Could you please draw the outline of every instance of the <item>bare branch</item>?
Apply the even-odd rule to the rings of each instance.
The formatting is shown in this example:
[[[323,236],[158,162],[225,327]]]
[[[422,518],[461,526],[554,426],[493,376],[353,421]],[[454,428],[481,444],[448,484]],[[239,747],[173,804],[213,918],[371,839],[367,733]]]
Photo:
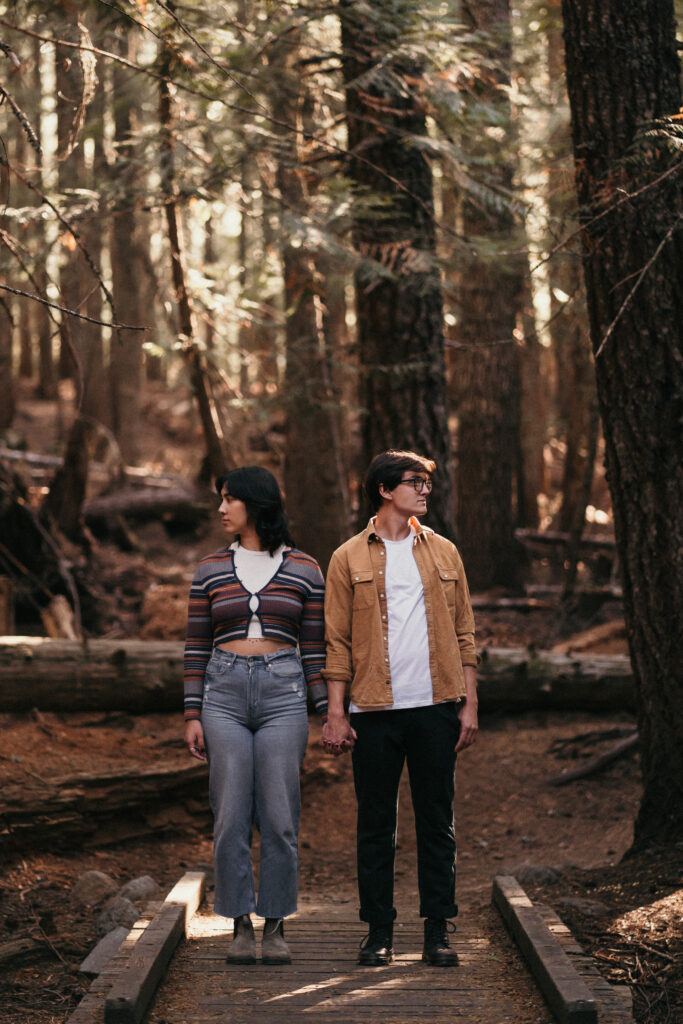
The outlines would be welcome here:
[[[0,283],[0,288],[12,294],[27,298],[69,315],[97,325],[108,327],[115,329],[135,331],[147,331],[148,327],[124,324],[116,322],[108,322],[91,317],[64,306],[49,301],[37,295],[14,288]]]

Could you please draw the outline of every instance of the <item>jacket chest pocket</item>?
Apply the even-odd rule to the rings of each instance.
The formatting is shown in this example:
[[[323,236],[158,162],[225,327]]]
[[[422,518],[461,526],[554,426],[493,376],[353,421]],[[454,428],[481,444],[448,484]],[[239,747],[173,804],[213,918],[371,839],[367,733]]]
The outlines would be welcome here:
[[[458,573],[456,567],[444,566],[438,566],[440,588],[446,599],[449,608],[453,608],[455,604],[456,587],[458,578]]]
[[[355,570],[351,569],[350,577],[353,588],[353,609],[356,610],[372,607],[376,598],[376,588],[372,569]]]

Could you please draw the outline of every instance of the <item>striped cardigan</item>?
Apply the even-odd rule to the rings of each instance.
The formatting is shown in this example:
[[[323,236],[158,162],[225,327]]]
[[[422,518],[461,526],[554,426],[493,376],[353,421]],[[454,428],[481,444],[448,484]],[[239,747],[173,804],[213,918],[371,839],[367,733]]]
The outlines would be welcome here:
[[[323,605],[325,583],[317,560],[297,549],[291,548],[284,551],[283,560],[274,576],[258,593],[259,605],[255,613],[260,619],[264,637],[298,645],[310,696],[318,712],[322,714],[327,711],[327,689],[321,675],[325,660]],[[249,608],[250,595],[236,575],[233,550],[225,548],[202,559],[195,574],[190,591],[184,662],[185,719],[199,719],[201,712],[205,670],[214,646],[231,640],[246,638],[252,613]]]

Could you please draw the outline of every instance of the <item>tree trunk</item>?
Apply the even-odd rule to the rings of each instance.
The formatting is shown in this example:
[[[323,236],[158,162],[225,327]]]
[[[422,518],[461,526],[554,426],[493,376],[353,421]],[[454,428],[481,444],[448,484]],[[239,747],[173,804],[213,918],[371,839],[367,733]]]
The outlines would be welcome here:
[[[13,325],[9,306],[5,298],[0,296],[0,429],[10,427],[14,418],[15,408],[14,379],[12,364],[12,345]]]
[[[458,282],[461,308],[457,339],[465,346],[456,353],[453,384],[457,397],[458,420],[457,519],[461,550],[471,588],[484,589],[497,584],[515,587],[519,582],[514,534],[513,483],[519,437],[519,379],[514,339],[517,309],[521,298],[523,280],[521,261],[507,256],[505,262],[490,254],[491,246],[500,246],[512,236],[513,218],[503,205],[465,195],[461,223],[474,251],[470,258],[465,256]],[[508,0],[483,0],[475,6],[473,30],[491,37],[483,55],[476,100],[496,112],[496,124],[510,123],[510,103],[501,86],[507,84],[510,62],[510,16]],[[484,130],[473,147],[474,153],[489,168],[490,188],[510,193],[513,172],[497,153],[494,171],[493,148],[500,149],[498,138],[493,144]]]
[[[162,190],[165,196],[164,209],[167,227],[171,259],[173,283],[178,310],[179,332],[183,342],[182,352],[189,375],[193,392],[197,401],[206,447],[206,452],[199,474],[201,480],[206,481],[221,474],[226,468],[226,456],[218,429],[212,397],[207,386],[205,361],[195,341],[192,312],[186,285],[179,230],[174,164],[172,102],[170,89],[167,80],[171,74],[174,57],[170,47],[164,43],[159,66],[162,77],[159,88],[159,116],[161,131],[161,168]],[[168,7],[173,11],[176,5],[169,0]]]
[[[332,553],[347,535],[347,508],[342,498],[344,467],[341,461],[341,441],[335,397],[328,374],[330,357],[322,324],[321,284],[316,275],[313,255],[289,227],[294,219],[305,212],[308,198],[305,191],[301,166],[302,155],[297,136],[284,129],[279,152],[277,183],[283,206],[282,221],[283,232],[282,255],[284,289],[286,356],[284,391],[287,413],[287,439],[284,483],[292,531],[298,545],[314,556],[325,571]],[[275,56],[273,63],[278,70],[278,117],[289,124],[303,125],[303,106],[307,101],[296,66],[298,52],[290,33],[282,51]]]
[[[637,691],[644,788],[634,839],[635,847],[683,840],[683,671],[680,666],[683,637],[683,471],[680,442],[683,417],[683,360],[681,356],[681,326],[683,322],[683,235],[680,212],[683,207],[683,180],[670,170],[681,157],[656,136],[638,140],[643,125],[655,118],[677,116],[682,102],[672,1],[634,0],[625,5],[617,0],[562,0],[577,187],[583,225],[584,268],[617,544],[623,576],[624,606]]]
[[[440,533],[453,538],[452,461],[449,442],[445,380],[442,286],[435,260],[435,231],[431,166],[419,142],[427,136],[424,108],[419,98],[421,67],[407,55],[391,56],[400,46],[400,39],[411,28],[412,4],[382,0],[370,6],[353,0],[341,0],[342,56],[346,95],[348,146],[348,172],[354,186],[353,233],[360,260],[355,276],[358,345],[361,379],[363,469],[375,454],[389,448],[410,448],[436,460],[435,488],[429,503],[428,523]]]
[[[126,69],[115,63],[113,70],[114,118],[117,160],[111,169],[112,179],[120,184],[119,201],[114,204],[111,225],[111,254],[113,294],[117,309],[125,310],[125,321],[133,325],[143,325],[149,317],[142,294],[143,276],[140,247],[144,244],[138,224],[138,208],[133,196],[140,177],[137,152],[132,137],[132,120],[134,108],[140,100],[137,79]],[[110,353],[111,421],[124,461],[133,465],[139,461],[140,443],[143,334],[135,331],[116,330],[112,339]],[[135,36],[130,28],[119,27],[115,43],[118,52],[130,60],[135,60]]]
[[[21,636],[3,637],[0,643],[0,712],[21,712],[36,707],[43,711],[125,711],[131,713],[171,711],[182,705],[183,665],[183,643],[179,641],[91,640],[84,643],[68,640]],[[482,711],[521,710],[548,708],[598,711],[632,709],[634,702],[632,670],[627,656],[555,653],[518,648],[483,648],[478,673],[480,677],[479,706]]]

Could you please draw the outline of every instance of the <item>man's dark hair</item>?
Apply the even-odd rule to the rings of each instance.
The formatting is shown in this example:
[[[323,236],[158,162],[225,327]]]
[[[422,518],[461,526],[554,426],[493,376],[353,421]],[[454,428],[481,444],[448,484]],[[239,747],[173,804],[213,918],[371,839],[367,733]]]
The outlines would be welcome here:
[[[224,487],[231,496],[244,502],[249,520],[252,522],[263,547],[273,554],[281,544],[293,545],[288,526],[288,520],[284,511],[282,495],[276,479],[269,470],[258,466],[247,466],[228,471],[217,478],[215,484],[217,493],[221,496]]]
[[[380,485],[387,490],[392,490],[400,484],[404,473],[408,470],[431,475],[436,469],[435,461],[411,451],[389,450],[375,456],[368,467],[364,485],[365,491],[375,513],[382,506],[382,497],[380,493]]]

